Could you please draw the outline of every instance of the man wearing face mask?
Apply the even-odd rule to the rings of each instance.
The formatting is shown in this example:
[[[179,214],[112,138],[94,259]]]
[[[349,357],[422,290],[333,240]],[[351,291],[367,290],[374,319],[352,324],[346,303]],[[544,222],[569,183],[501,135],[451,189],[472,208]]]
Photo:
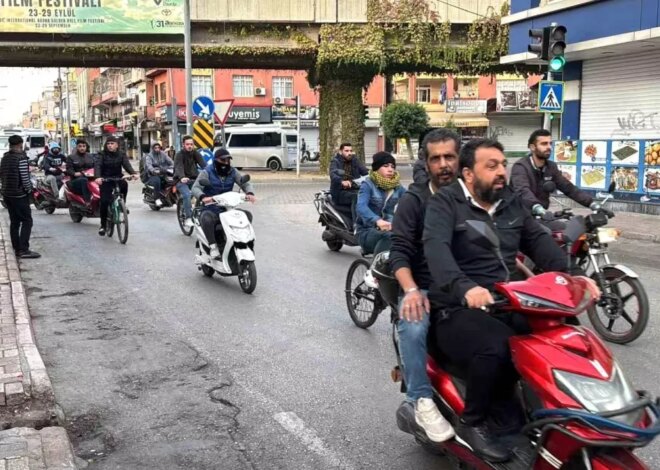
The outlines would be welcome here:
[[[200,172],[192,188],[192,194],[205,205],[213,202],[213,197],[233,190],[234,185],[238,185],[246,194],[246,199],[250,202],[256,202],[252,186],[249,182],[241,185],[241,174],[231,166],[231,155],[224,147],[215,152],[213,161],[208,164],[205,169]],[[215,205],[205,206],[200,215],[200,224],[209,243],[211,256],[219,259],[220,253],[216,239],[216,226],[219,222],[219,215],[224,209]],[[253,220],[250,212],[245,211],[250,222]]]
[[[482,309],[494,303],[491,291],[495,283],[507,280],[507,272],[495,252],[471,242],[466,221],[474,220],[486,222],[499,235],[501,256],[510,272],[514,272],[517,252],[523,252],[545,271],[566,271],[566,255],[534,218],[521,199],[506,183],[506,160],[501,143],[488,139],[474,139],[464,145],[459,156],[459,180],[439,191],[428,200],[423,237],[424,249],[432,280],[429,296],[431,304],[431,321],[437,347],[452,363],[464,370],[466,379],[465,407],[456,429],[457,436],[471,447],[477,455],[492,462],[502,462],[510,459],[510,451],[492,434],[486,419],[498,410],[505,410],[505,419],[514,420],[518,409],[510,407],[518,375],[513,365],[508,340],[512,335],[529,333],[526,318],[515,313],[492,315]],[[594,294],[598,294],[598,289],[593,281],[588,280]]]
[[[49,184],[52,192],[55,197],[58,197],[59,191],[61,184],[63,172],[62,168],[65,161],[64,157],[61,153],[61,146],[56,142],[51,142],[49,149],[49,152],[44,158],[41,165],[45,175],[45,182]]]

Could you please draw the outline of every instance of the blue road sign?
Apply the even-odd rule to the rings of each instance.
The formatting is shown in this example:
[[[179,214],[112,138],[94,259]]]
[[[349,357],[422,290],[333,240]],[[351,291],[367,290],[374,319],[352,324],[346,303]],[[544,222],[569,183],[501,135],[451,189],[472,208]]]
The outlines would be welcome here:
[[[213,151],[211,149],[203,148],[205,149],[200,149],[198,150],[201,156],[203,157],[207,164],[213,159],[213,155],[214,155]]]
[[[557,113],[562,113],[564,105],[564,82],[550,81],[541,81],[539,84],[539,91],[538,95],[539,99],[538,107],[540,112]]]
[[[193,113],[200,118],[208,120],[212,118],[215,110],[215,106],[213,100],[206,96],[200,96],[195,98],[193,102]]]

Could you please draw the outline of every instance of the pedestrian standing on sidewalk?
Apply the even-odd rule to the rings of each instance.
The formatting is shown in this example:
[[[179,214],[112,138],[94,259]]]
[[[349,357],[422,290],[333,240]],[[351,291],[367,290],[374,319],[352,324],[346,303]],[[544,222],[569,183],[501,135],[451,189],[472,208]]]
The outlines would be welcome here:
[[[0,179],[2,186],[2,195],[8,210],[10,218],[10,235],[13,248],[17,257],[24,259],[31,258],[39,258],[40,254],[29,250],[29,241],[33,223],[30,206],[30,196],[32,189],[28,164],[28,157],[23,148],[23,138],[18,135],[12,135],[8,140],[10,150],[5,153],[0,163]]]

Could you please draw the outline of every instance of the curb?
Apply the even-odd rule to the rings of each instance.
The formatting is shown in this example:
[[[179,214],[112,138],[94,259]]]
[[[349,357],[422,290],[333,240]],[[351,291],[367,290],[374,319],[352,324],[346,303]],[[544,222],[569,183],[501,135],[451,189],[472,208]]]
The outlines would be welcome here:
[[[651,234],[649,233],[634,232],[626,231],[624,228],[622,231],[621,237],[627,239],[631,240],[648,241],[654,243],[660,243],[660,235]]]

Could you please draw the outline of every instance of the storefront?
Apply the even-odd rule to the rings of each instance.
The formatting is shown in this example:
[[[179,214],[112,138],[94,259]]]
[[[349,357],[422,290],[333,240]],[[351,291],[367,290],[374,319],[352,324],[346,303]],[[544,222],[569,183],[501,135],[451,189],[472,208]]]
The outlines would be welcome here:
[[[435,111],[432,107],[428,107],[427,112],[429,116],[430,126],[436,128],[447,127],[455,129],[463,141],[481,137],[486,137],[489,121],[486,116],[487,106],[487,100],[453,99],[448,99],[445,105],[445,111]]]

